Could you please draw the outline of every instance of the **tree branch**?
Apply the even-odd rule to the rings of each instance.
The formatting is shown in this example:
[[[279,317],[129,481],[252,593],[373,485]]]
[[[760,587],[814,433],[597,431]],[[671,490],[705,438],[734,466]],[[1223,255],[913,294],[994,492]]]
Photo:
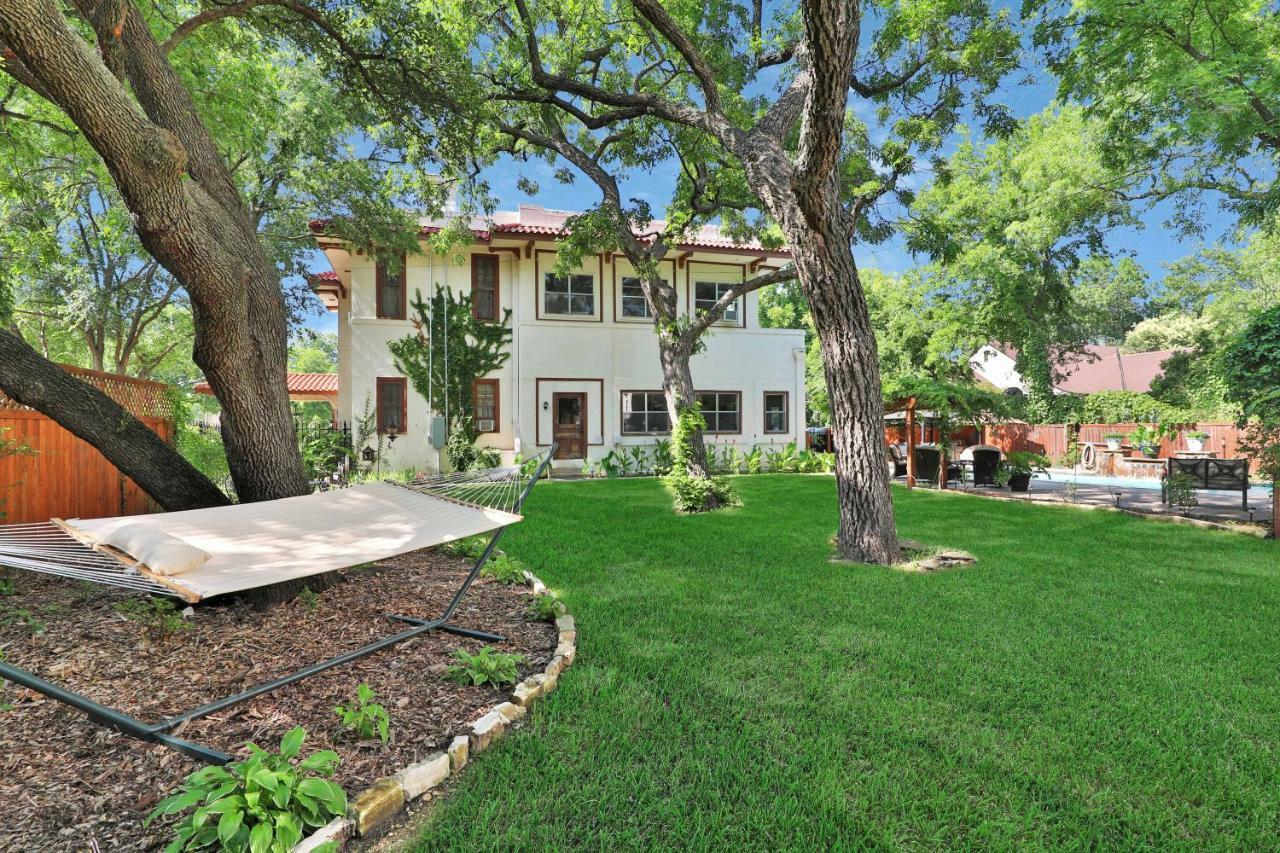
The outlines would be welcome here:
[[[692,321],[682,332],[686,342],[691,343],[715,323],[721,320],[726,310],[740,298],[749,293],[769,285],[796,279],[799,275],[793,265],[756,276],[740,283],[724,293],[711,308],[697,314]]]

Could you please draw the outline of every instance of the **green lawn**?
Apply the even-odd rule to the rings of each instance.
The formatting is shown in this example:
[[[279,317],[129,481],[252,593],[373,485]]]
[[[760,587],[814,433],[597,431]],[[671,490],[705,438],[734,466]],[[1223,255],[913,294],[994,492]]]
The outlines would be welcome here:
[[[975,553],[978,566],[931,577],[827,562],[836,509],[829,478],[773,475],[737,479],[745,507],[704,517],[674,517],[662,486],[651,480],[550,483],[536,488],[526,522],[512,529],[504,545],[565,596],[579,625],[579,659],[522,730],[479,758],[422,830],[420,849],[592,848],[1038,847],[1275,847],[1280,828],[1280,546],[1257,539],[1101,513],[894,489],[902,535]]]

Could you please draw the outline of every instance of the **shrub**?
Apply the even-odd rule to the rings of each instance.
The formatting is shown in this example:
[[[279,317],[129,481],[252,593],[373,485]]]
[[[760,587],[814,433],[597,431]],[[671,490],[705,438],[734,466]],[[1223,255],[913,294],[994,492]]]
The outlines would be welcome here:
[[[11,578],[2,576],[0,576],[0,597],[7,597],[15,595],[17,591],[16,587]]]
[[[702,512],[721,506],[739,505],[740,501],[732,488],[723,477],[693,477],[688,474],[688,465],[692,452],[690,436],[694,432],[707,426],[698,405],[681,406],[672,433],[672,468],[664,480],[671,491],[676,510],[680,512]]]
[[[389,714],[384,706],[374,702],[375,692],[366,684],[362,683],[358,686],[355,700],[348,705],[340,704],[333,709],[339,718],[343,729],[352,732],[361,738],[371,738],[376,735],[385,745],[389,739]]]
[[[1191,510],[1198,506],[1198,498],[1195,491],[1196,478],[1184,472],[1176,472],[1165,481],[1166,499],[1173,505],[1178,507],[1185,514],[1189,514]]]
[[[497,686],[516,683],[519,678],[517,665],[525,660],[523,655],[500,652],[489,646],[486,646],[473,655],[464,649],[458,649],[452,654],[455,662],[446,669],[444,677],[448,680],[465,685],[478,686],[487,684]]]
[[[500,554],[492,557],[486,564],[481,572],[481,577],[493,579],[505,584],[524,583],[524,565],[519,561],[505,555]]]
[[[127,599],[116,604],[115,610],[127,619],[145,627],[150,635],[163,641],[167,640],[179,632],[190,629],[191,625],[182,616],[172,601],[164,598],[148,597]]]
[[[475,536],[448,542],[439,546],[440,550],[446,554],[477,559],[482,555],[488,543],[483,537]]]
[[[346,812],[347,798],[341,787],[329,780],[341,759],[332,751],[319,751],[298,762],[306,730],[298,726],[284,736],[278,752],[268,752],[249,742],[250,758],[223,766],[208,766],[188,776],[179,791],[161,801],[143,823],[149,826],[156,818],[193,809],[175,828],[175,836],[165,853],[216,848],[228,851],[290,851],[310,829],[318,828]]]
[[[526,611],[527,617],[532,621],[553,622],[567,611],[565,606],[555,595],[547,593],[536,595],[531,601]]]
[[[657,476],[664,476],[671,472],[672,464],[672,455],[671,442],[664,439],[660,439],[655,444],[653,450],[653,464],[652,462],[653,473]]]

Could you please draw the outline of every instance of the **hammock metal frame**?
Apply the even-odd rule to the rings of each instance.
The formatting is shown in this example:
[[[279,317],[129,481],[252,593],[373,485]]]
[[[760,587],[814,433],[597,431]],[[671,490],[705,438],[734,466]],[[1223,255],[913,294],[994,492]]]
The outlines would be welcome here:
[[[455,625],[450,622],[461,601],[495,551],[507,526],[496,528],[483,551],[441,614],[432,620],[387,613],[387,618],[414,626],[345,653],[153,723],[149,723],[102,704],[9,663],[0,660],[0,677],[80,710],[96,722],[136,739],[160,744],[207,763],[221,765],[232,761],[232,756],[212,748],[176,737],[173,732],[183,725],[328,670],[365,657],[436,630],[489,642],[505,641],[501,635]],[[44,525],[23,525],[34,528],[50,527],[80,551],[73,554],[70,546],[37,530],[29,538],[24,530],[20,540],[29,544],[5,552],[2,564],[37,571],[51,571],[38,566],[37,556],[48,561],[50,552],[82,560],[85,552],[96,555],[104,563],[99,572],[60,572],[56,574],[170,596],[172,591],[141,576],[125,576],[129,582],[120,582],[119,561],[90,550],[55,527]],[[516,494],[513,512],[518,513],[539,479],[543,478],[556,452],[556,444],[546,452],[523,489],[519,489],[519,477],[484,480],[462,474],[420,479],[406,485],[444,499],[479,507],[483,489],[512,489]],[[112,580],[101,580],[98,576],[109,571]],[[30,549],[29,558],[21,552]]]

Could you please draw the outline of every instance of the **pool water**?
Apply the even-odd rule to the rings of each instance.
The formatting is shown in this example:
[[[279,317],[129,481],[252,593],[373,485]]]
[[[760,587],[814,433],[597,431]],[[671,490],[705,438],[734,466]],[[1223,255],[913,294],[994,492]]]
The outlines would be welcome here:
[[[1109,486],[1119,488],[1161,490],[1161,480],[1157,478],[1113,477],[1082,473],[1077,473],[1067,470],[1050,470],[1050,476],[1038,473],[1034,475],[1032,479],[1041,480],[1048,479],[1055,482],[1073,482],[1085,485]],[[1270,485],[1252,485],[1251,491],[1270,491]]]

